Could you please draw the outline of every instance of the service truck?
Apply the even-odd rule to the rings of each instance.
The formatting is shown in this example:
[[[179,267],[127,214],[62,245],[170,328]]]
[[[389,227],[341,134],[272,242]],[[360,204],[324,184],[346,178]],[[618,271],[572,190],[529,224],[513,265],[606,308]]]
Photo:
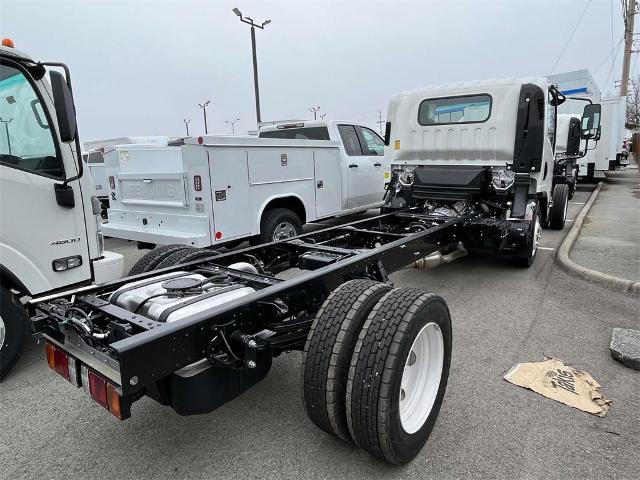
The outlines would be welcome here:
[[[119,146],[105,152],[105,163],[109,186],[110,207],[108,212],[109,222],[104,228],[105,235],[137,241],[142,245],[178,244],[202,247],[237,244],[246,239],[261,243],[292,237],[301,233],[305,223],[364,211],[381,206],[389,171],[384,159],[384,144],[380,136],[364,125],[337,121],[317,121],[275,125],[262,128],[258,136],[210,135],[184,139],[181,146],[153,146],[139,145]]]
[[[58,71],[51,71],[51,88],[45,79],[46,66],[58,68],[59,64],[43,64],[33,61],[25,54],[13,48],[11,40],[5,40],[0,48],[0,118],[6,125],[0,131],[0,378],[8,373],[20,356],[32,328],[23,304],[25,298],[42,295],[76,286],[115,279],[122,275],[123,256],[103,250],[100,207],[89,175],[82,175],[85,171],[81,159],[70,87]]]
[[[392,177],[386,197],[385,212],[417,207],[424,214],[454,218],[470,215],[459,230],[458,237],[467,249],[487,250],[510,256],[517,265],[528,268],[534,263],[543,225],[560,230],[565,224],[569,191],[567,183],[553,183],[556,147],[557,109],[565,97],[545,78],[480,81],[433,86],[401,93],[392,99],[388,109],[385,141],[387,145],[386,154],[391,164]],[[583,138],[594,138],[599,128],[600,105],[590,104],[584,107],[581,128]]]

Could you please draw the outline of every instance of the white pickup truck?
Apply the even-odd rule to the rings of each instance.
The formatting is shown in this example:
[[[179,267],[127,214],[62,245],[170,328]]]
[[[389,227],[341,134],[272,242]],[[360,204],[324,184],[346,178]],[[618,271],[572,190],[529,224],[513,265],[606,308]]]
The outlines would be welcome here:
[[[138,145],[120,146],[104,152],[110,195],[109,223],[103,227],[105,235],[137,241],[144,244],[177,244],[204,247],[250,239],[255,243],[264,243],[291,237],[302,233],[302,225],[315,220],[359,212],[382,206],[385,187],[389,177],[389,165],[384,160],[384,142],[374,131],[363,125],[334,121],[314,121],[269,126],[260,131],[259,136],[208,136],[186,139],[183,146],[160,146]]]

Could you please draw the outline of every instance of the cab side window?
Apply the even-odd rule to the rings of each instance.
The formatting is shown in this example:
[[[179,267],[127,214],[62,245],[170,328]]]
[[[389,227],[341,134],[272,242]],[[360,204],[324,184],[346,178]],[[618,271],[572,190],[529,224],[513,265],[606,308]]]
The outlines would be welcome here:
[[[59,179],[64,178],[64,171],[62,163],[56,149],[50,125],[40,100],[29,81],[20,70],[9,65],[0,64],[0,164],[41,175]]]
[[[363,156],[363,151],[357,133],[353,125],[338,125],[338,127],[347,156]]]
[[[384,143],[382,139],[372,130],[368,128],[359,126],[355,128],[361,131],[362,140],[364,140],[364,145],[365,155],[384,155]]]

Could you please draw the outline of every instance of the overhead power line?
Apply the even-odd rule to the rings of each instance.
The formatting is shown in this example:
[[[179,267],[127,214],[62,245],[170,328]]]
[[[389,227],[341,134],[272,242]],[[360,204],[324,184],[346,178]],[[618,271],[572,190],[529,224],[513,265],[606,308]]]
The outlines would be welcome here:
[[[567,47],[571,41],[580,24],[586,13],[593,0],[589,0],[575,26],[566,42],[554,64],[551,70],[551,73],[555,73],[554,72]]]

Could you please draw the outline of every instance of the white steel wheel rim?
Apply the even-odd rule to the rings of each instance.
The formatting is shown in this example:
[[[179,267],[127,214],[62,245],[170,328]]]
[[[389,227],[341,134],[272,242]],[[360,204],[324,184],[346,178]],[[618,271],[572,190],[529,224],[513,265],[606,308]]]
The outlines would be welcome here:
[[[438,391],[442,374],[444,358],[444,344],[442,332],[437,324],[429,321],[420,331],[415,338],[406,360],[401,380],[400,399],[400,419],[402,427],[406,433],[412,434],[420,430],[425,423],[433,407]]]
[[[532,253],[532,257],[535,256],[538,247],[540,242],[541,232],[541,226],[538,218],[536,217],[535,225],[534,227],[533,246]]]
[[[287,222],[279,222],[274,231],[273,236],[273,241],[276,241],[294,237],[296,236],[296,232],[295,228],[291,223]]]
[[[1,316],[0,317],[0,350],[4,344],[6,334],[5,325],[3,320]]]

